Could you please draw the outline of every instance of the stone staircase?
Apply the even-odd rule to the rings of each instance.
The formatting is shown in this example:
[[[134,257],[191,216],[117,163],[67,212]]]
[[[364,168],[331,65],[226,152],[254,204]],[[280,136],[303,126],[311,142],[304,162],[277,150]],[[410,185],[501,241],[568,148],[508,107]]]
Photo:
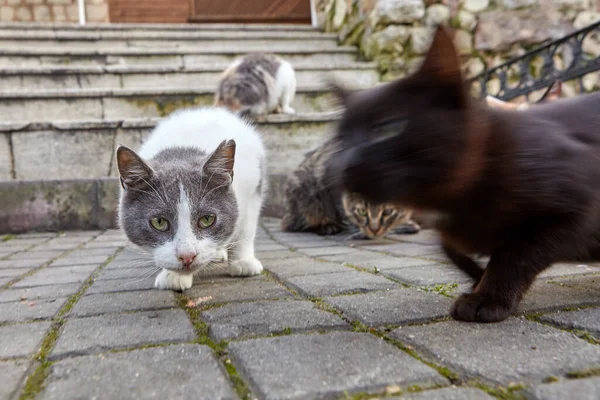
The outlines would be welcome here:
[[[359,61],[356,48],[338,46],[336,36],[317,31],[308,26],[278,25],[192,25],[120,24],[79,26],[73,25],[0,25],[0,221],[0,233],[39,229],[90,229],[114,226],[118,184],[113,155],[117,145],[122,144],[137,148],[160,118],[179,108],[212,104],[214,90],[221,71],[236,57],[250,51],[274,52],[289,60],[296,69],[298,88],[294,105],[298,115],[270,115],[256,120],[268,148],[271,177],[271,194],[265,211],[269,216],[280,213],[283,178],[302,160],[304,153],[322,143],[336,117],[335,104],[325,85],[326,78],[333,77],[354,87],[370,87],[378,82],[379,76],[373,64]]]

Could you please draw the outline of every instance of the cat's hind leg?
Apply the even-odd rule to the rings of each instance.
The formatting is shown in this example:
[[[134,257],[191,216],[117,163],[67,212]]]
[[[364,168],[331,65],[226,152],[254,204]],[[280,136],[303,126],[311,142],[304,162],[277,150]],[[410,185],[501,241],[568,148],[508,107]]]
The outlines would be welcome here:
[[[296,112],[291,106],[295,96],[296,90],[296,79],[293,67],[287,62],[283,62],[278,71],[276,79],[277,85],[281,85],[283,90],[281,94],[280,103],[281,111],[286,114],[295,114]]]
[[[260,194],[256,193],[245,204],[246,209],[243,218],[240,222],[240,231],[230,251],[229,264],[229,273],[233,276],[253,276],[261,273],[263,269],[261,262],[255,257],[254,244],[262,200]]]
[[[182,274],[166,269],[162,269],[156,278],[155,283],[155,287],[162,290],[168,290],[183,291],[190,288],[193,282],[193,275],[189,274]]]

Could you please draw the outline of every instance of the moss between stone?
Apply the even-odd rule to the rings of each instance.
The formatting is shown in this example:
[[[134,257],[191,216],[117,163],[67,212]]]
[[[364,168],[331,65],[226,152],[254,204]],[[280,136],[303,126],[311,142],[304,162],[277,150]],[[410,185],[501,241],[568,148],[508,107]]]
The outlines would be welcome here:
[[[66,321],[62,317],[69,312],[84,293],[93,283],[99,272],[119,254],[124,249],[122,248],[117,251],[95,270],[76,293],[69,297],[67,301],[61,308],[53,319],[53,322],[49,331],[44,338],[40,347],[34,358],[40,363],[31,375],[28,376],[23,391],[20,396],[19,400],[26,400],[33,399],[43,390],[47,376],[48,376],[53,362],[47,360],[58,339],[60,330]],[[82,247],[85,243],[77,247]]]
[[[445,284],[437,284],[432,286],[428,286],[422,287],[423,290],[431,292],[435,292],[441,295],[447,297],[452,298],[454,297],[450,295],[454,290],[458,288],[458,284],[456,283],[449,283]]]
[[[596,366],[598,367],[593,367],[578,371],[573,371],[567,372],[566,377],[570,379],[578,379],[592,377],[596,376],[600,376],[600,366]]]
[[[190,299],[182,293],[178,293],[176,296],[177,305],[187,313],[196,331],[197,339],[193,342],[195,343],[209,346],[214,351],[218,358],[222,361],[236,392],[242,400],[251,399],[251,393],[249,387],[240,376],[235,367],[228,358],[227,347],[229,341],[224,340],[220,342],[215,342],[210,338],[208,325],[201,319],[201,310],[195,307],[186,307]]]
[[[514,384],[507,387],[497,386],[493,387],[489,386],[477,381],[473,381],[475,382],[470,382],[470,385],[479,389],[499,399],[506,400],[525,400],[526,398],[525,394],[521,391],[527,387],[520,383]]]
[[[9,235],[4,235],[0,240],[0,241],[5,242],[15,239],[17,236],[13,234],[7,234]]]
[[[554,376],[548,376],[541,381],[544,383],[551,383],[558,382],[560,379],[558,377]]]

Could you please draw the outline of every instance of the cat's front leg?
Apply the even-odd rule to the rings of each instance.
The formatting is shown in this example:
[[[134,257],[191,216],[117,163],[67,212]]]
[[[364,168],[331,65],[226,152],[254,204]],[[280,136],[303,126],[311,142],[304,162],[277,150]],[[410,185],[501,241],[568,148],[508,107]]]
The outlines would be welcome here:
[[[193,278],[193,274],[180,274],[174,271],[162,269],[156,278],[155,283],[155,287],[162,290],[168,290],[183,291],[190,288],[192,286]]]
[[[229,255],[229,273],[233,276],[253,276],[261,273],[263,269],[262,263],[255,257],[254,243],[260,210],[261,198],[257,196],[248,201],[246,208],[245,218],[241,221],[239,234],[235,244],[232,248]]]

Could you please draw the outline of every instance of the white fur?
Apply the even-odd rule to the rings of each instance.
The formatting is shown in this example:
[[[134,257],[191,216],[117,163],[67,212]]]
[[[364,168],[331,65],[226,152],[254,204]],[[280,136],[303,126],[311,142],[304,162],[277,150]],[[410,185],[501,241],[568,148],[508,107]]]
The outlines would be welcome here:
[[[248,276],[258,274],[264,269],[254,253],[254,242],[258,220],[264,194],[255,192],[259,182],[263,178],[263,189],[267,186],[261,173],[261,164],[265,169],[266,161],[265,150],[261,139],[257,132],[245,122],[224,109],[216,108],[177,111],[160,123],[142,147],[138,154],[145,159],[151,158],[164,149],[180,146],[194,146],[211,154],[223,140],[232,139],[236,142],[233,183],[232,187],[239,207],[239,216],[231,242],[234,248],[228,251],[209,240],[198,241],[192,231],[190,217],[190,205],[195,199],[189,199],[182,186],[178,208],[178,227],[174,240],[156,249],[155,256],[158,265],[174,265],[179,263],[178,256],[184,253],[193,253],[197,255],[192,266],[201,266],[207,263],[221,260],[228,261],[230,275]],[[192,286],[192,276],[165,269],[156,278],[155,287],[162,289],[184,290]]]
[[[281,63],[276,75],[275,93],[275,96],[277,103],[280,107],[282,112],[286,114],[295,114],[295,110],[291,106],[295,96],[296,90],[296,81],[295,72],[291,64],[284,60],[280,59]]]

